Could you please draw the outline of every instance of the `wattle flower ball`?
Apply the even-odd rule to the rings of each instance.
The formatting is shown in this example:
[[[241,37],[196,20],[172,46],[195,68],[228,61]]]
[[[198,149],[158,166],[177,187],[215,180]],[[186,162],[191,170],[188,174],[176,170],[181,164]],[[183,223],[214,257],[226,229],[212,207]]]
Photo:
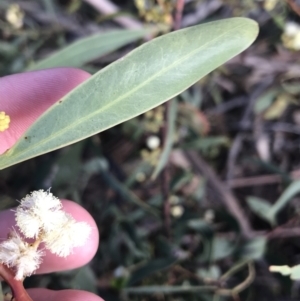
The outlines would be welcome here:
[[[14,230],[10,232],[8,239],[0,244],[0,262],[15,271],[15,278],[21,281],[24,277],[29,276],[36,271],[42,261],[43,251],[38,249],[39,244],[43,242],[46,249],[55,254],[62,257],[68,256],[72,251],[74,247],[78,247],[84,245],[90,235],[91,229],[87,223],[83,222],[76,222],[73,217],[62,210],[62,205],[59,199],[54,196],[50,191],[39,190],[31,193],[21,200],[15,212],[16,223],[21,233],[27,238],[35,239],[34,243],[28,243]]]

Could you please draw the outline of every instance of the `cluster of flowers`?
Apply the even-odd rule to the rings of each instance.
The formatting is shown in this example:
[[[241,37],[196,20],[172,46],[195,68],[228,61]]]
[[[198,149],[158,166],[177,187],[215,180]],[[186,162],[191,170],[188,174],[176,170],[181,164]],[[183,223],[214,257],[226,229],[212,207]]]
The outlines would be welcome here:
[[[1,111],[0,114],[0,132],[2,132],[9,128],[10,118],[9,116],[4,113],[6,112]]]
[[[73,248],[84,245],[90,234],[91,228],[86,222],[76,222],[73,217],[62,210],[62,205],[59,199],[55,197],[48,191],[39,190],[33,192],[22,199],[15,212],[16,223],[21,233],[26,237],[35,240],[31,243],[26,242],[14,229],[8,234],[8,239],[0,244],[0,262],[15,271],[15,279],[20,280],[36,271],[42,261],[42,257],[45,251],[37,249],[40,243],[44,243],[46,249],[55,254],[62,257],[66,257],[71,253]]]

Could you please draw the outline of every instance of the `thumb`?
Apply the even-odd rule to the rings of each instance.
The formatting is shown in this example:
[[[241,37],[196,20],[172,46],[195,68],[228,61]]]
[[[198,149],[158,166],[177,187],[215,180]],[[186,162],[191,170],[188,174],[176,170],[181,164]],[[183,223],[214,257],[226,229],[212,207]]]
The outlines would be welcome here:
[[[9,116],[11,121],[8,129],[0,133],[0,154],[11,148],[14,144],[38,117],[53,104],[78,85],[91,76],[83,70],[71,68],[54,68],[50,69],[29,72],[7,76],[0,79],[0,112],[3,111]]]

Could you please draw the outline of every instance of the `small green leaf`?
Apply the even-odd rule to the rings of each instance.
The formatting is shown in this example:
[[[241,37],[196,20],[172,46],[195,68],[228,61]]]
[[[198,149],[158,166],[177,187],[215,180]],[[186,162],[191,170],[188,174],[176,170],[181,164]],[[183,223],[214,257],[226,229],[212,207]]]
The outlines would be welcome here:
[[[276,223],[275,218],[271,213],[272,207],[272,205],[268,203],[268,202],[264,200],[253,196],[249,196],[248,198],[247,196],[247,203],[249,207],[252,211],[263,219],[267,221],[271,224],[273,225]]]
[[[212,227],[211,226],[208,222],[203,219],[192,219],[187,222],[187,226],[191,229],[196,230],[194,231],[199,231],[200,233],[205,232],[210,232],[212,231]]]
[[[36,70],[57,67],[81,67],[85,64],[104,55],[145,36],[153,31],[153,29],[143,29],[139,30],[117,30],[105,33],[96,34],[79,40],[67,46],[44,59],[37,62],[28,68],[28,70]]]
[[[288,93],[294,95],[298,95],[300,92],[300,88],[299,83],[295,84],[282,84],[283,89]]]
[[[264,200],[261,199],[256,197],[249,197],[247,198],[247,202],[251,210],[261,217],[262,218],[268,221],[271,225],[275,225],[276,223],[276,216],[280,210],[282,210],[285,205],[297,194],[300,193],[300,181],[294,181],[289,185],[276,202],[272,205],[271,205]]]
[[[256,102],[255,101],[254,109],[255,113],[259,113],[258,114],[263,112],[271,106],[275,98],[278,94],[281,91],[277,89],[273,89],[269,91],[268,91],[258,98]]]
[[[137,282],[142,280],[152,274],[163,270],[170,267],[172,265],[177,262],[177,259],[173,257],[169,257],[171,258],[166,258],[150,260],[147,264],[138,269],[134,272],[132,274],[129,280],[128,285],[129,287]]]
[[[267,120],[271,120],[275,119],[280,118],[287,108],[293,101],[293,98],[288,94],[279,94],[276,98],[272,104],[265,112],[263,117]]]
[[[231,255],[234,250],[234,243],[233,243],[227,239],[222,237],[215,237],[213,241],[212,251],[211,258],[212,261],[216,261],[227,257]]]
[[[88,137],[141,114],[157,106],[179,94],[210,72],[247,48],[256,38],[258,31],[257,23],[253,20],[242,18],[232,18],[195,26],[170,33],[155,39],[139,47],[123,58],[103,69],[69,93],[45,112],[27,131],[14,146],[0,157],[0,169],[4,168],[42,154],[68,145]]]
[[[279,211],[283,209],[283,208],[296,194],[300,193],[300,181],[294,181],[287,187],[280,197],[275,203],[272,207],[271,212],[271,213],[274,217]]]
[[[184,150],[185,149],[197,149],[204,153],[209,153],[209,150],[213,148],[219,148],[225,146],[229,146],[230,144],[228,137],[222,136],[212,136],[210,137],[202,137],[198,139],[194,139],[194,140],[183,145]]]

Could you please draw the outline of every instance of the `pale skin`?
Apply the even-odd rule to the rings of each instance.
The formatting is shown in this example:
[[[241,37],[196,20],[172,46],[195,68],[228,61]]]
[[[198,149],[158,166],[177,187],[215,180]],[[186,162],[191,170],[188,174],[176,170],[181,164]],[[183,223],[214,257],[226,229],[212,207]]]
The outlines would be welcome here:
[[[0,110],[9,115],[11,120],[9,128],[5,131],[0,133],[0,155],[8,149],[15,143],[32,123],[48,108],[66,94],[89,77],[90,75],[82,70],[71,68],[55,68],[53,69],[30,72],[8,76],[0,78]],[[95,254],[98,247],[99,239],[99,234],[95,222],[89,213],[84,209],[75,203],[64,199],[63,203],[64,209],[69,213],[78,221],[84,221],[90,225],[92,229],[90,237],[84,246],[74,249],[74,253],[65,258],[59,257],[48,252],[47,253],[37,273],[48,273],[77,268],[89,262]],[[60,300],[69,301],[103,301],[100,297],[87,292],[75,290],[52,291],[50,290],[37,288],[28,290],[29,294],[34,301],[56,301]],[[5,238],[10,228],[15,227],[14,214],[11,210],[0,212],[0,237]]]

